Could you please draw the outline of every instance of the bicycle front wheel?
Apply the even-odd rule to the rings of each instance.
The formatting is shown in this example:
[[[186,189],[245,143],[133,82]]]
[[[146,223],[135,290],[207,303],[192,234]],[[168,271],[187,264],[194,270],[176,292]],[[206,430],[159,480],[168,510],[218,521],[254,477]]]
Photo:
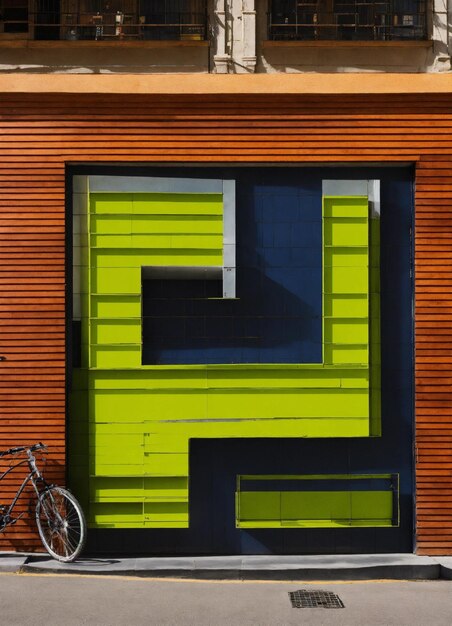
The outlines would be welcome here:
[[[40,537],[45,548],[52,557],[63,562],[70,562],[76,559],[83,549],[86,537],[86,524],[83,512],[78,502],[72,494],[66,490],[58,487],[50,487],[40,494],[36,508],[36,521]]]

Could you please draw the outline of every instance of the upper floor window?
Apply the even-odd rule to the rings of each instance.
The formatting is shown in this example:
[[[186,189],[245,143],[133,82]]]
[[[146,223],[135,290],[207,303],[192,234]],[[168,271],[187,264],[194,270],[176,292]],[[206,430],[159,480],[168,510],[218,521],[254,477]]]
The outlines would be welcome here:
[[[9,35],[13,38],[20,36],[25,36],[28,32],[28,0],[0,0],[0,34]]]
[[[202,40],[206,38],[207,9],[207,0],[0,0],[0,35],[4,38],[28,38],[40,40],[91,40],[102,41],[137,40]]]
[[[269,23],[269,40],[342,40],[357,41],[418,40],[425,39],[427,35],[426,24],[426,0],[270,0]]]

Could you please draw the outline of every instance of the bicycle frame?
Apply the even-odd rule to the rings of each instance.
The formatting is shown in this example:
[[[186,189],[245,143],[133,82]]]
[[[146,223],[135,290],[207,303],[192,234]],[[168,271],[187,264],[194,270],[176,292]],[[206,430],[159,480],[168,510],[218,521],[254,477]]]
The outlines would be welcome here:
[[[9,507],[5,511],[4,506],[2,506],[3,510],[0,511],[0,532],[4,531],[6,527],[15,523],[25,514],[23,513],[16,518],[11,518],[11,514],[16,504],[28,483],[31,482],[38,499],[42,490],[39,490],[37,483],[42,483],[45,490],[52,486],[46,482],[36,464],[36,459],[30,450],[27,450],[27,458],[22,460],[8,468],[5,472],[0,475],[0,482],[10,473],[17,468],[23,465],[28,464],[30,471],[28,475],[24,479],[21,485],[17,491]]]
[[[47,552],[55,559],[62,562],[72,562],[77,558],[83,549],[86,539],[86,531],[87,527],[83,512],[77,500],[68,490],[49,483],[45,480],[37,465],[34,453],[38,450],[47,450],[45,444],[39,442],[30,446],[18,446],[0,452],[0,459],[6,456],[11,457],[8,468],[0,473],[0,482],[7,476],[16,469],[27,464],[29,470],[15,494],[10,505],[0,506],[0,532],[4,531],[7,527],[14,524],[26,514],[26,509],[16,517],[11,516],[15,507],[26,487],[31,481],[36,497],[35,520],[40,539]],[[20,453],[25,453],[26,457],[15,461],[14,456]]]

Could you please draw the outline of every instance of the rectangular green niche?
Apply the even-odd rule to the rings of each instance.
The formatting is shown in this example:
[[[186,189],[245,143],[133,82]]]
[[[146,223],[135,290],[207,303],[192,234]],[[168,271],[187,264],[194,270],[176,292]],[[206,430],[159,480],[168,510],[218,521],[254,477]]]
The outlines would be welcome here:
[[[399,525],[399,478],[397,474],[382,474],[378,475],[239,475],[237,479],[236,502],[236,527],[241,528],[272,528],[295,527],[318,528],[353,527],[391,527]]]

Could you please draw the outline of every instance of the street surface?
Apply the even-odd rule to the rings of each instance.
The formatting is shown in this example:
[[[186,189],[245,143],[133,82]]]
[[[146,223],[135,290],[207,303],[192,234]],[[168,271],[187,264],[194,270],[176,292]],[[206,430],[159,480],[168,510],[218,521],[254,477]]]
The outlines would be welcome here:
[[[64,626],[69,625],[117,626],[153,625],[164,626],[176,625],[193,626],[248,626],[305,625],[368,626],[452,626],[452,581],[400,582],[384,581],[331,583],[214,581],[208,582],[146,579],[142,578],[52,575],[2,574],[0,578],[0,625]],[[346,606],[342,609],[296,609],[291,607],[288,592],[300,589],[325,590],[337,593]]]

